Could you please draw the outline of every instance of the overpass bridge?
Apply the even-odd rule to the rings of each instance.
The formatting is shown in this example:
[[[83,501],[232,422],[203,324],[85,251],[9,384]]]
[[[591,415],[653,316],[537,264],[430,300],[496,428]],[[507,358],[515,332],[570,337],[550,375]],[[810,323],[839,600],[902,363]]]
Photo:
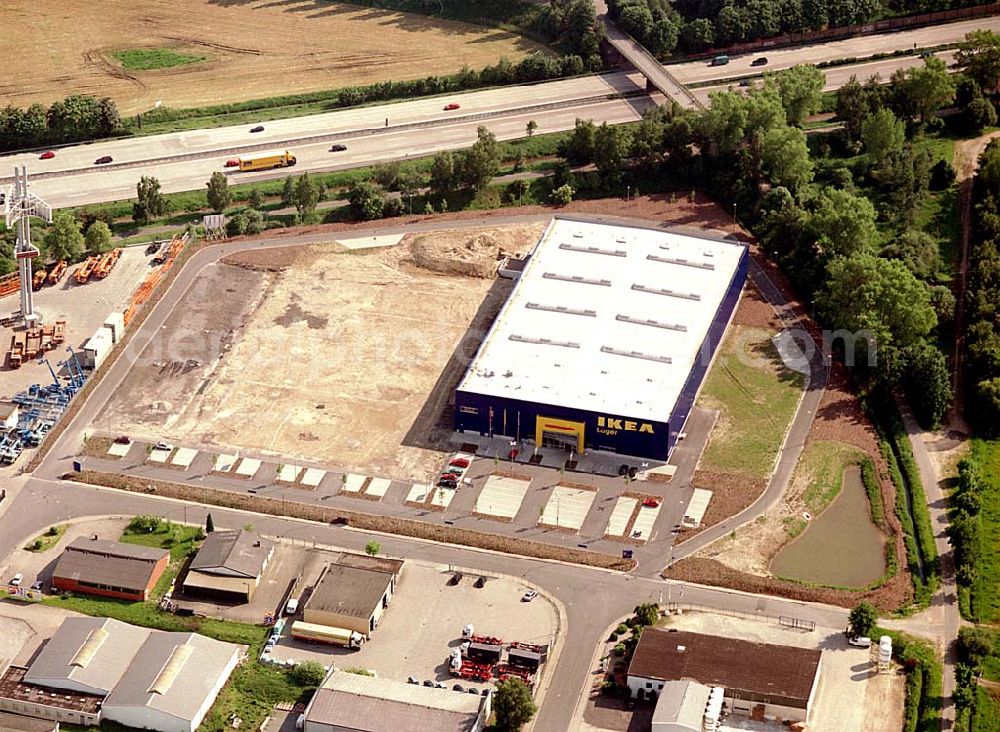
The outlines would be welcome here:
[[[671,74],[649,51],[633,38],[622,30],[607,16],[606,11],[599,15],[599,20],[603,23],[606,39],[616,51],[646,78],[647,91],[657,90],[687,109],[705,109],[704,104],[688,89]],[[600,12],[604,3],[599,3],[598,12]]]

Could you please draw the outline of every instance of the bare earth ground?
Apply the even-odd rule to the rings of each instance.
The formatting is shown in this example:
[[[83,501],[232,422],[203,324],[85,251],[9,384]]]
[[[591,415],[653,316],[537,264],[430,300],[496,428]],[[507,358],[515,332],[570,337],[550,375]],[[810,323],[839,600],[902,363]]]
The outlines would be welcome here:
[[[106,0],[98,5],[82,0],[9,0],[0,5],[0,27],[4,27],[4,74],[0,84],[0,98],[21,107],[36,102],[46,104],[74,93],[112,97],[124,114],[149,110],[158,99],[170,107],[191,107],[458,72],[464,64],[477,69],[506,56],[514,61],[542,47],[508,32],[421,16],[312,0],[215,2],[206,0]],[[139,47],[169,48],[196,56],[208,56],[205,61],[159,70],[129,73],[117,62],[110,52]]]
[[[167,437],[188,445],[219,446],[327,461],[347,470],[423,480],[436,467],[452,422],[447,406],[455,385],[512,285],[506,280],[448,274],[436,270],[476,268],[490,272],[499,250],[528,251],[545,225],[540,223],[500,228],[429,233],[407,238],[397,247],[346,252],[336,245],[242,254],[210,267],[170,318],[158,356],[136,365],[98,423],[136,434]],[[448,258],[433,256],[447,250]]]

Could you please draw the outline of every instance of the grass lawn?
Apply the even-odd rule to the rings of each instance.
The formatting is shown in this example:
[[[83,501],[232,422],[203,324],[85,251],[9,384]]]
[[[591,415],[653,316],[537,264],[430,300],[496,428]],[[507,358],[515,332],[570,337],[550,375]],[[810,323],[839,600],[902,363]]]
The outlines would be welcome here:
[[[851,465],[861,465],[866,457],[864,451],[852,445],[835,441],[816,441],[808,444],[802,454],[796,467],[796,478],[808,476],[808,486],[803,493],[803,499],[812,515],[817,517],[840,492],[844,470]]]
[[[976,567],[976,576],[971,588],[971,605],[972,615],[981,622],[991,622],[1000,619],[1000,547],[1000,440],[990,440],[974,439],[972,443],[972,458],[978,465],[984,484],[981,496],[982,507],[979,514],[980,528],[980,555]]]
[[[112,52],[114,56],[126,70],[135,71],[142,71],[174,67],[202,61],[208,57],[177,52],[170,49],[162,48],[138,48]]]
[[[720,410],[720,415],[702,459],[700,468],[711,471],[742,473],[754,476],[767,476],[770,472],[802,393],[805,377],[784,367],[770,339],[774,333],[763,329],[735,325],[725,340],[708,375],[698,402],[698,406]]]
[[[43,552],[49,549],[57,543],[66,530],[67,524],[53,525],[48,530],[31,541],[24,547],[25,550],[35,552]]]
[[[214,732],[218,730],[231,728],[230,719],[234,714],[243,720],[239,726],[243,729],[256,730],[278,702],[307,702],[309,696],[315,687],[299,685],[288,672],[264,665],[255,660],[251,660],[236,668],[198,729],[202,732]]]
[[[151,532],[127,528],[120,538],[122,542],[169,550],[171,555],[168,567],[158,581],[151,594],[151,600],[156,601],[165,594],[178,574],[188,556],[192,554],[200,544],[204,537],[202,527],[191,527],[166,521],[160,523],[159,527]]]

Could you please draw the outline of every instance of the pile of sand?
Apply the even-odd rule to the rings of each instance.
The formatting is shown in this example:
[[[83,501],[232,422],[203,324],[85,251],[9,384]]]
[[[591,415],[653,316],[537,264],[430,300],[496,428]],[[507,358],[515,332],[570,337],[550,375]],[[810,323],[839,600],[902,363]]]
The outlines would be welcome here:
[[[486,279],[494,277],[500,260],[500,244],[492,233],[479,233],[464,237],[443,237],[436,233],[429,233],[415,238],[410,244],[409,250],[413,263],[420,268],[444,274],[453,274]]]

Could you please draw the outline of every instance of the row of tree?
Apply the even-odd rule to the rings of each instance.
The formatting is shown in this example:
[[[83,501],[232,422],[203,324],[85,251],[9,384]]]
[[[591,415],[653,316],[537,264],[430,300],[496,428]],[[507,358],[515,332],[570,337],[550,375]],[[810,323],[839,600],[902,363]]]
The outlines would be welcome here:
[[[122,133],[120,116],[115,102],[107,97],[98,99],[88,95],[74,95],[53,103],[47,108],[37,103],[22,109],[9,104],[0,110],[0,153],[19,149],[102,138]]]

